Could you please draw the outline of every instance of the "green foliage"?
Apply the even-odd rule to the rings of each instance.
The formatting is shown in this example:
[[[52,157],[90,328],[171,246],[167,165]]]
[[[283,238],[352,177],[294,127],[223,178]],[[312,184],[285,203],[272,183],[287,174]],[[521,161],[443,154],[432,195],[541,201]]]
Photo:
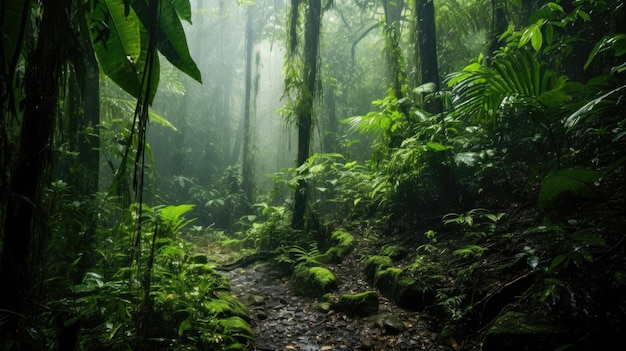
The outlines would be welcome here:
[[[188,225],[196,219],[190,219],[184,220],[183,215],[192,210],[196,206],[192,204],[183,204],[175,206],[171,205],[164,207],[160,209],[160,218],[164,225],[167,231],[174,236],[179,235],[181,230]]]
[[[266,216],[264,221],[260,222],[254,222],[251,227],[245,231],[245,236],[255,242],[255,247],[262,251],[273,251],[278,248],[302,244],[307,242],[306,235],[298,235],[299,233],[291,228],[289,217],[289,212],[283,206],[270,206],[262,208]]]
[[[228,281],[214,270],[204,257],[197,257],[196,248],[180,238],[180,234],[191,221],[183,218],[194,206],[188,205],[148,207],[144,205],[139,217],[136,204],[124,213],[123,219],[113,230],[104,228],[98,230],[96,245],[97,257],[88,263],[93,264],[80,283],[74,284],[66,295],[50,303],[53,311],[70,305],[71,320],[79,322],[82,328],[79,344],[87,348],[97,344],[112,350],[121,350],[144,345],[153,349],[188,349],[221,350],[229,346],[248,342],[254,335],[245,321],[249,318],[245,307],[228,293],[229,287]],[[134,256],[138,265],[152,268],[147,272],[139,270],[133,265],[128,266]],[[143,235],[136,240],[136,220],[141,220]],[[148,335],[144,334],[143,328],[147,325],[151,326]],[[144,294],[145,289],[149,289],[149,299]],[[139,239],[140,245],[132,245]]]
[[[505,120],[507,109],[516,108],[522,108],[526,111],[531,123],[549,130],[554,122],[555,112],[563,102],[567,101],[571,98],[565,90],[567,78],[546,67],[546,65],[526,51],[521,49],[502,54],[494,59],[493,68],[487,68],[481,67],[480,63],[474,63],[467,66],[460,72],[451,75],[448,79],[448,85],[453,88],[453,93],[462,99],[455,104],[456,113],[485,128],[488,132],[493,133],[501,128],[501,123],[511,123]],[[512,115],[510,118],[524,118]]]
[[[92,43],[102,69],[110,78],[131,95],[138,98],[142,93],[144,76],[147,72],[147,53],[149,49],[150,31],[155,37],[156,47],[171,63],[197,81],[201,81],[201,75],[189,53],[185,36],[181,22],[181,18],[190,22],[190,16],[187,10],[189,6],[189,1],[159,1],[158,11],[156,16],[158,25],[152,24],[151,13],[155,8],[149,8],[147,3],[143,1],[133,1],[132,6],[121,0],[97,1],[94,7],[86,14]],[[157,90],[159,73],[158,62],[155,57],[153,73],[148,102],[150,104]]]
[[[538,205],[540,210],[545,210],[550,206],[554,205],[557,200],[563,200],[565,195],[576,198],[594,198],[599,196],[596,185],[602,175],[602,172],[590,169],[562,169],[549,172],[544,181],[538,200]]]
[[[299,246],[294,246],[278,250],[282,253],[278,255],[276,259],[280,264],[289,264],[291,270],[298,269],[301,267],[310,267],[322,265],[321,259],[323,258],[323,254],[319,250],[315,244],[311,244],[309,251]]]
[[[505,213],[492,213],[488,210],[483,208],[475,208],[462,214],[454,213],[448,213],[443,218],[443,223],[447,225],[450,224],[454,224],[458,225],[467,237],[483,238],[494,233],[496,230],[497,223],[505,216]]]
[[[587,69],[595,58],[600,54],[609,51],[614,51],[614,56],[618,57],[622,56],[626,54],[626,33],[617,33],[619,34],[605,36],[599,41],[591,52],[584,66],[584,69]],[[626,68],[626,62],[625,62],[611,68],[610,73],[613,74],[618,73],[622,73]]]
[[[459,256],[466,259],[469,258],[478,258],[482,257],[485,251],[487,251],[487,248],[477,245],[467,245],[463,247],[454,251],[453,252],[454,255]]]

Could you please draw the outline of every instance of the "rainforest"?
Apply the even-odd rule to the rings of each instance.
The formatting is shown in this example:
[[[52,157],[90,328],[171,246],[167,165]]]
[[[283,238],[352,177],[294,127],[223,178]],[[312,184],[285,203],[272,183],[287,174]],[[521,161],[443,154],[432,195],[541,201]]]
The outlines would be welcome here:
[[[446,351],[599,350],[620,349],[626,324],[626,3],[620,0],[0,0],[0,350],[204,350],[208,351],[337,350],[437,350]]]

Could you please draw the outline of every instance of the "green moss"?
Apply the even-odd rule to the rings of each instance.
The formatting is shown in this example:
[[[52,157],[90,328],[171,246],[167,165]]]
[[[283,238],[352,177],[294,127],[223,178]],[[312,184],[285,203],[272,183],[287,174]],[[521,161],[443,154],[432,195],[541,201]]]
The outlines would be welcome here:
[[[378,310],[379,298],[377,291],[367,291],[356,294],[344,294],[340,296],[339,300],[334,307],[336,310],[344,312],[349,315],[364,316],[375,314]]]
[[[321,267],[312,267],[300,266],[294,270],[292,278],[292,283],[296,292],[306,296],[320,296],[337,287],[336,276],[328,269]]]
[[[329,270],[325,268],[321,267],[311,267],[309,270],[310,275],[312,276],[315,283],[316,284],[324,288],[336,284],[336,278],[334,274]]]
[[[321,258],[320,261],[325,263],[338,262],[352,250],[353,246],[354,238],[351,234],[346,231],[342,229],[337,229],[332,233],[331,238],[336,244],[329,248],[324,254]]]
[[[336,229],[331,235],[331,239],[339,243],[335,246],[346,247],[351,247],[353,243],[354,239],[354,238],[351,234],[346,231],[342,229]]]
[[[380,256],[377,255],[368,257],[365,263],[365,271],[366,277],[370,282],[374,281],[377,272],[382,269],[385,269],[391,266],[392,262],[390,257],[384,256]]]
[[[374,280],[374,286],[380,289],[383,294],[393,296],[397,288],[399,279],[403,271],[402,269],[398,268],[390,267],[376,272]]]
[[[384,256],[388,256],[392,261],[396,261],[401,259],[407,256],[408,252],[408,250],[404,247],[400,245],[393,244],[389,244],[382,247],[380,251],[380,255]]]

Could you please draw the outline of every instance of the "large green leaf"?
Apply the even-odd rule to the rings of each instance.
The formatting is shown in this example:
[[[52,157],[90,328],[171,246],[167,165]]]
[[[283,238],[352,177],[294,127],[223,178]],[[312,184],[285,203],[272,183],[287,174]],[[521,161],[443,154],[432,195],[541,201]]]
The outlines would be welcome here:
[[[540,209],[545,209],[563,195],[568,194],[581,198],[597,196],[595,183],[600,179],[602,172],[596,170],[586,169],[562,169],[560,170],[554,170],[549,173],[544,180],[544,184],[540,192],[538,201]]]
[[[93,48],[103,72],[124,90],[137,99],[142,95],[142,82],[148,56],[148,33],[133,10],[127,11],[124,0],[105,0],[98,2],[93,11],[89,12],[87,16],[89,27],[89,32]],[[150,92],[147,103],[151,103],[157,89],[159,77],[159,67],[158,58],[155,55],[151,72]]]
[[[175,8],[176,12],[180,18],[190,23],[191,25],[192,21],[192,13],[191,6],[189,0],[172,0],[172,4]]]
[[[474,121],[482,124],[487,127],[494,128],[497,124],[498,112],[507,101],[517,101],[538,111],[542,111],[544,116],[543,123],[549,124],[548,119],[553,116],[553,111],[561,107],[562,103],[570,99],[564,88],[568,79],[547,68],[530,53],[524,50],[516,50],[502,55],[493,60],[493,68],[484,68],[474,64],[467,67],[460,73],[454,74],[449,77],[449,85],[452,85],[455,95],[459,97],[455,104],[456,112],[461,115],[470,117]]]
[[[162,0],[158,15],[157,42],[157,48],[166,58],[169,61],[180,70],[199,82],[201,82],[201,74],[195,63],[191,57],[187,44],[185,33],[180,20],[177,10],[171,0]],[[144,25],[150,23],[149,8],[145,0],[134,0],[131,4]]]

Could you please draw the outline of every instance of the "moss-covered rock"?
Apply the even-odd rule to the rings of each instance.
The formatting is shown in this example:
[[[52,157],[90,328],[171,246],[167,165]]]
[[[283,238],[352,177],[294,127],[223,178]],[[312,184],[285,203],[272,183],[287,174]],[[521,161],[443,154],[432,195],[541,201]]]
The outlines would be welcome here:
[[[377,291],[367,291],[362,293],[352,294],[344,294],[340,296],[338,301],[332,306],[335,310],[343,312],[351,316],[368,316],[374,314],[378,311],[379,303],[379,297]]]
[[[366,279],[371,282],[375,281],[376,273],[379,271],[390,267],[392,263],[391,257],[375,255],[367,258],[365,264],[365,271]]]
[[[379,270],[375,273],[374,284],[383,294],[388,295],[392,295],[396,289],[398,282],[403,271],[401,268],[390,267],[385,269]]]
[[[486,334],[486,338],[483,346],[483,350],[493,351],[508,350],[515,351],[520,350],[553,350],[567,342],[567,334],[564,329],[553,322],[543,317],[531,316],[525,313],[513,311],[509,311],[496,319]]]
[[[300,266],[295,269],[292,276],[292,283],[296,292],[303,295],[313,297],[320,296],[336,288],[337,286],[336,276],[329,270],[323,267],[314,267]]]
[[[406,274],[403,274],[397,282],[395,286],[392,298],[399,306],[410,310],[423,311],[425,307],[435,303],[436,296],[435,289],[426,285]]]
[[[385,256],[389,257],[392,261],[397,261],[402,259],[406,257],[409,253],[408,249],[400,245],[396,244],[388,244],[390,245],[385,245],[381,248],[379,253],[381,256]]]
[[[435,295],[434,290],[412,277],[406,272],[400,268],[392,267],[387,268],[376,271],[374,281],[374,285],[380,290],[382,294],[390,298],[400,306],[407,309],[420,311],[435,301]]]
[[[321,261],[325,263],[338,262],[344,257],[352,250],[353,246],[354,238],[351,234],[346,231],[342,229],[336,229],[331,235],[331,239],[335,244],[326,251],[321,259]]]

